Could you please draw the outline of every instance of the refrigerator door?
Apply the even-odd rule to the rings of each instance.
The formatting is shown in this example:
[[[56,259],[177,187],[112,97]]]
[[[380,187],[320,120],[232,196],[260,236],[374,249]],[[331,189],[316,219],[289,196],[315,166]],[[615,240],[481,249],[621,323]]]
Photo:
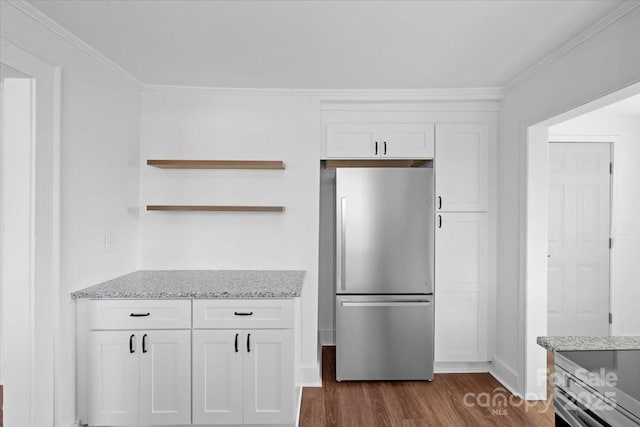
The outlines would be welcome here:
[[[433,256],[434,250],[433,227],[433,171],[429,168],[344,168],[336,170],[336,294],[427,294],[433,292]]]
[[[433,314],[433,296],[336,296],[336,349],[337,353],[336,366],[336,377],[338,381],[345,380],[432,380],[434,363]]]

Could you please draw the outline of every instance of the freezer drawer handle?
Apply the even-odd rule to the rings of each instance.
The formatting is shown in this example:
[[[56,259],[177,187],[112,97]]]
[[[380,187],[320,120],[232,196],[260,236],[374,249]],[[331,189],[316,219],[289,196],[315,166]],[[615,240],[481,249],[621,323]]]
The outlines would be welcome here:
[[[426,306],[430,306],[432,303],[429,301],[372,301],[362,302],[344,301],[340,304],[344,307],[407,307]]]
[[[146,313],[130,313],[130,317],[145,317],[150,316],[150,313],[148,312]]]
[[[249,316],[253,315],[253,312],[234,312],[234,315],[239,316]]]

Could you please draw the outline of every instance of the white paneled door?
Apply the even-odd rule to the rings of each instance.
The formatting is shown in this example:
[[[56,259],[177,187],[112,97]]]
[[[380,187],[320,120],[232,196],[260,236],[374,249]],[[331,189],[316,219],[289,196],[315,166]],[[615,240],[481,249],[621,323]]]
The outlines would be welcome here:
[[[610,261],[610,198],[611,184],[610,161],[610,143],[551,143],[549,149],[549,247],[548,270],[548,335],[609,335]]]

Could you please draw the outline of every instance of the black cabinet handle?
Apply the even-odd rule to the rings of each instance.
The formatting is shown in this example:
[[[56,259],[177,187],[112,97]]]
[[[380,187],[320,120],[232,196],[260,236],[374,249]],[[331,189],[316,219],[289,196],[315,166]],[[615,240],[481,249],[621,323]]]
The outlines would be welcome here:
[[[237,353],[239,351],[238,346],[238,339],[239,335],[240,334],[236,333],[235,338],[235,352]]]
[[[378,153],[378,141],[375,141],[375,155],[379,154]]]
[[[150,316],[150,313],[130,313],[130,317],[143,317]]]
[[[438,196],[438,209],[442,209],[442,197],[440,196]]]
[[[251,336],[250,332],[247,337],[247,352],[250,352],[251,351],[250,346],[250,334]]]
[[[440,215],[438,215],[438,219],[439,225],[438,223],[438,228],[442,228],[442,216]]]
[[[142,352],[147,354],[146,343],[147,334],[144,334],[142,338]]]
[[[385,140],[383,143],[384,147],[384,151],[383,154],[386,155],[387,153],[387,143]]]
[[[253,315],[253,312],[234,312],[234,315],[239,316],[249,316]]]
[[[135,335],[133,334],[131,334],[129,341],[129,349],[130,353],[134,353],[135,352],[134,345],[134,341]]]

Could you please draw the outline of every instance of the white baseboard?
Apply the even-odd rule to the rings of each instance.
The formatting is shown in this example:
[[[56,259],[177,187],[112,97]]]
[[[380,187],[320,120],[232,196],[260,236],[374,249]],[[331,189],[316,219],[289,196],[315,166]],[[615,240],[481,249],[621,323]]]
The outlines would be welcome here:
[[[301,366],[298,370],[298,382],[297,386],[302,387],[322,387],[321,372],[319,364],[311,366]]]
[[[520,396],[517,390],[518,379],[518,375],[515,370],[514,370],[499,359],[494,357],[489,367],[489,373],[515,396]]]
[[[319,330],[319,334],[320,344],[322,346],[334,346],[335,344],[335,330],[331,329],[332,330]]]
[[[302,394],[303,387],[296,387],[297,399],[296,419],[295,422],[294,426],[297,427],[299,426],[301,408]]]
[[[484,373],[489,372],[489,362],[435,362],[434,367],[434,373]]]

